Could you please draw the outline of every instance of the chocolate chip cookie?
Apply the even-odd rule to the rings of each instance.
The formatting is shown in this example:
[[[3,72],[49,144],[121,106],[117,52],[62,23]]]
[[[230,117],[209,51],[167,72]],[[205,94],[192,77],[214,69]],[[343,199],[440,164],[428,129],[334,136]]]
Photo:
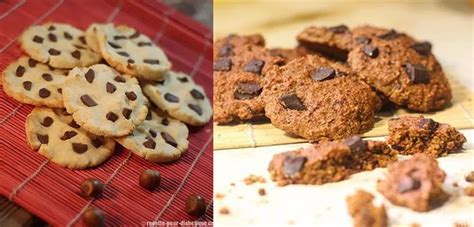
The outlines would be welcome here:
[[[274,126],[288,132],[302,137],[309,140],[319,140],[323,138],[337,139],[366,132],[372,128],[375,122],[375,112],[380,109],[381,101],[368,85],[357,80],[357,78],[346,65],[328,60],[315,55],[308,55],[292,61],[288,64],[270,71],[267,75],[263,93],[265,100],[265,114],[271,121]]]

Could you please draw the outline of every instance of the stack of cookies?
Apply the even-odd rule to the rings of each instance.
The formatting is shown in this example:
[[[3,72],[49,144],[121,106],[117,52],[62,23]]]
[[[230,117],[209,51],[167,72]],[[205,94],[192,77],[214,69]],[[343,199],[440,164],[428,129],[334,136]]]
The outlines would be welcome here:
[[[299,46],[288,49],[266,49],[264,38],[260,35],[250,35],[246,36],[230,35],[214,42],[214,102],[215,112],[214,119],[217,123],[226,124],[237,121],[247,121],[262,116],[268,117],[273,125],[289,133],[314,141],[325,139],[339,139],[369,131],[376,121],[376,113],[385,107],[405,108],[417,112],[429,112],[442,109],[449,103],[452,97],[448,81],[440,65],[431,52],[431,43],[421,42],[408,35],[394,30],[368,26],[362,26],[351,29],[344,25],[332,27],[308,27],[297,36]]]
[[[112,155],[117,142],[134,153],[148,160],[156,162],[165,162],[177,160],[188,148],[188,129],[186,125],[199,126],[209,121],[212,115],[211,105],[202,87],[194,83],[189,75],[171,71],[171,64],[164,52],[145,35],[132,28],[123,25],[117,26],[110,24],[92,24],[85,32],[67,24],[48,23],[28,28],[19,39],[22,48],[30,57],[23,56],[9,65],[3,73],[3,89],[10,96],[18,101],[36,106],[26,119],[26,137],[30,147],[54,162],[67,168],[80,169],[99,165]],[[154,105],[150,106],[149,98]]]

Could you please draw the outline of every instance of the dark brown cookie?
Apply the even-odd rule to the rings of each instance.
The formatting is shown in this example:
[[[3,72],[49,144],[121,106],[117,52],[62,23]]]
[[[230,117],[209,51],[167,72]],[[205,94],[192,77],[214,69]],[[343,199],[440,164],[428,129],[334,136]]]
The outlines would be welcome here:
[[[233,50],[236,47],[240,47],[246,45],[252,45],[264,47],[265,45],[265,41],[263,37],[259,34],[241,35],[231,34],[223,38],[219,39],[214,42],[213,51],[213,55],[214,59],[222,57],[227,57],[231,56],[235,54]]]
[[[347,66],[340,63],[336,63],[314,55],[309,55],[293,60],[287,65],[272,70],[267,76],[263,93],[266,102],[265,113],[275,127],[310,140],[319,140],[323,138],[337,139],[356,134],[360,134],[370,130],[375,122],[375,112],[379,110],[381,105],[380,100],[367,84],[358,81]]]

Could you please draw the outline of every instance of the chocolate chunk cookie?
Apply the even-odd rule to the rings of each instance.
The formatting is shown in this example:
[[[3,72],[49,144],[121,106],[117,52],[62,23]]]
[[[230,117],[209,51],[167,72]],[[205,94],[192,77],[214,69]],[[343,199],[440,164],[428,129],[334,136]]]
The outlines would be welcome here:
[[[347,208],[349,212],[353,219],[353,226],[358,227],[384,227],[388,226],[388,219],[385,208],[382,203],[381,207],[377,207],[373,204],[374,196],[370,193],[362,190],[358,190],[354,195],[351,195],[346,198]]]
[[[387,141],[393,149],[397,150],[402,154],[408,155],[418,153],[424,153],[434,157],[440,157],[457,151],[462,148],[462,144],[466,142],[464,135],[448,124],[440,123],[420,115],[421,116],[405,116],[398,118],[391,119],[389,122],[389,134]]]
[[[378,191],[382,193],[388,200],[394,204],[407,207],[415,211],[422,212],[428,211],[443,204],[449,197],[447,193],[443,191],[442,186],[446,175],[444,171],[438,167],[437,161],[432,157],[426,154],[415,154],[411,159],[398,161],[388,167],[388,174],[387,178],[379,182],[377,186]]]
[[[347,66],[342,64],[333,62],[315,55],[309,55],[293,60],[287,65],[273,70],[267,75],[263,93],[265,100],[265,114],[271,121],[274,126],[288,132],[302,137],[309,140],[319,140],[323,138],[337,139],[366,132],[371,129],[375,122],[375,112],[380,109],[381,101],[367,84],[359,82]]]
[[[248,120],[258,116],[262,116],[264,112],[264,103],[261,94],[263,90],[263,79],[268,72],[273,68],[277,67],[283,61],[281,58],[272,56],[265,48],[253,45],[244,45],[233,49],[234,55],[229,57],[220,57],[214,60],[214,79],[213,83],[214,93],[214,121],[220,123],[227,123],[236,120]]]
[[[232,56],[235,54],[233,50],[236,47],[240,47],[246,45],[253,45],[263,47],[265,46],[265,41],[262,35],[258,34],[242,35],[231,34],[226,37],[219,39],[214,42],[213,51],[213,55],[214,59],[222,57],[227,57]]]

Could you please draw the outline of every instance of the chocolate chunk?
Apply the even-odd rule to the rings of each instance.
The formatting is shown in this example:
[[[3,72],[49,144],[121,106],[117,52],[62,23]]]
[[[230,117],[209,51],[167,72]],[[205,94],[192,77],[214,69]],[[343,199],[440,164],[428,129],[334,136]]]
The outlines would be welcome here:
[[[50,25],[48,29],[48,31],[54,31],[56,29],[55,26],[51,25]]]
[[[72,143],[72,145],[74,152],[79,153],[77,154],[81,154],[87,151],[88,147],[88,145],[87,144],[77,143]]]
[[[202,114],[202,109],[199,105],[193,104],[188,104],[188,107],[199,115],[201,116]]]
[[[28,63],[31,68],[34,68],[38,62],[38,61],[35,60],[30,58],[29,60],[28,58]]]
[[[90,198],[92,197],[97,198],[103,191],[105,187],[105,184],[100,181],[99,179],[93,178],[89,178],[85,180],[84,180],[81,185],[81,194],[83,197]]]
[[[46,81],[52,81],[53,80],[52,75],[48,73],[44,73],[43,75],[42,73],[42,78]]]
[[[322,81],[332,79],[335,77],[336,73],[337,72],[333,69],[329,67],[320,67],[312,73],[312,79],[316,81]]]
[[[192,89],[190,92],[191,96],[196,99],[201,99],[201,100],[205,98],[203,94],[199,91],[195,89]]]
[[[307,158],[302,156],[286,156],[284,160],[283,167],[284,174],[289,177],[290,177],[301,171],[303,169],[304,165],[307,160]]]
[[[72,120],[68,125],[73,128],[77,128],[75,129],[80,128],[80,125],[77,124],[75,120]]]
[[[137,99],[137,95],[132,91],[128,92],[125,92],[125,94],[130,101],[135,101]]]
[[[62,137],[59,139],[63,140],[67,140],[77,135],[78,133],[74,131],[66,131]]]
[[[115,37],[114,35],[114,40],[127,39],[127,37],[123,35],[116,35]]]
[[[127,120],[130,119],[130,116],[132,112],[132,110],[128,108],[124,108],[122,111],[122,114]]]
[[[349,31],[349,28],[345,25],[337,25],[339,26],[329,27],[328,30],[335,33],[344,33]]]
[[[169,102],[173,103],[177,103],[179,102],[179,98],[176,96],[169,93],[166,93],[164,96],[165,100],[167,100]]]
[[[42,98],[46,98],[50,96],[50,92],[49,90],[45,88],[41,88],[39,91],[39,96]]]
[[[86,41],[84,36],[80,36],[78,39],[85,45],[87,45]]]
[[[288,109],[297,110],[306,110],[306,108],[302,102],[295,94],[290,94],[292,95],[285,95],[280,98],[280,100],[283,106]]]
[[[138,38],[140,34],[139,32],[135,31],[135,33],[128,37],[131,39]]]
[[[42,125],[45,127],[50,127],[54,121],[51,117],[48,116],[44,118],[41,124]]]
[[[429,83],[430,79],[430,76],[427,70],[424,66],[419,64],[414,64],[408,63],[405,66],[407,74],[408,73],[410,81],[411,81],[416,84],[421,83]]]
[[[55,49],[51,48],[52,49],[48,49],[50,50],[48,51],[50,55],[56,56],[61,54],[61,52]]]
[[[108,119],[110,121],[115,122],[118,118],[118,117],[115,113],[111,112],[108,112],[106,115],[106,119]]]
[[[160,172],[155,170],[147,169],[142,172],[139,179],[139,185],[144,188],[150,191],[152,191],[160,185],[161,180],[161,176]]]
[[[423,118],[419,120],[418,127],[423,129],[427,129],[432,133],[438,128],[439,124],[439,123],[431,119],[427,118]]]
[[[180,77],[176,78],[181,82],[184,83],[188,82],[188,78],[187,77],[179,78]]]
[[[116,76],[114,79],[116,82],[125,83],[126,81],[126,79],[124,77],[120,76]]]
[[[161,123],[162,125],[167,126],[168,126],[170,122],[169,121],[167,118],[164,118]]]
[[[139,42],[138,41],[137,46],[141,47],[146,46],[152,46],[152,43],[150,42]]]
[[[418,180],[408,176],[400,179],[397,190],[401,193],[403,193],[414,190],[419,189],[421,186],[421,182]]]
[[[149,132],[152,136],[154,139],[157,135],[156,132],[152,129],[150,129]]]
[[[202,216],[206,211],[206,203],[203,197],[202,197],[198,195],[191,195],[186,199],[185,210],[188,214],[198,217]]]
[[[165,142],[174,147],[177,147],[178,144],[177,143],[173,137],[169,134],[165,132],[161,132],[161,134],[162,138],[166,141]]]
[[[125,57],[129,57],[129,54],[126,52],[117,52],[117,54],[118,54]]]
[[[232,49],[233,51],[233,45],[229,43],[225,43],[220,49],[218,53],[218,56],[221,57],[227,57],[233,54],[232,51],[233,53]]]
[[[418,53],[426,56],[430,54],[431,52],[432,47],[431,43],[424,41],[426,42],[418,42],[414,44],[413,43],[410,47],[416,51]]]
[[[112,48],[116,49],[121,48],[121,46],[112,42],[108,41],[108,43]]]
[[[24,89],[30,91],[32,86],[32,82],[29,81],[25,81],[24,83],[23,81],[23,85]]]
[[[352,136],[346,139],[345,139],[344,143],[349,147],[351,151],[356,152],[362,152],[367,150],[367,141],[361,140],[363,139],[359,136]]]
[[[80,98],[83,103],[84,104],[89,107],[92,107],[98,105],[89,95],[82,95]]]
[[[370,43],[371,41],[371,39],[365,36],[360,36],[355,38],[356,42],[360,44],[364,44],[366,45]]]
[[[88,207],[82,216],[82,219],[85,226],[90,227],[104,227],[105,225],[105,216],[103,212],[103,211],[98,208],[94,207],[90,207],[89,209]]]
[[[234,93],[234,98],[239,100],[243,100],[255,98],[255,97],[259,96],[262,91],[262,87],[257,83],[240,83]]]
[[[116,90],[116,86],[113,84],[109,82],[107,82],[106,87],[107,94],[108,93],[114,93]]]
[[[381,39],[387,40],[391,40],[395,39],[400,35],[394,30],[392,29],[387,32],[383,34],[378,36]]]
[[[37,134],[37,137],[41,144],[48,144],[49,140],[49,136],[47,135],[45,135]]]
[[[64,32],[64,37],[69,40],[72,40],[73,38],[71,34],[67,32]]]
[[[96,148],[98,148],[104,144],[104,138],[102,137],[97,137],[91,140],[91,144]]]
[[[261,73],[261,71],[265,63],[263,60],[256,59],[252,59],[251,61],[247,63],[244,67],[244,71],[254,73],[258,75],[262,74]]]
[[[95,77],[95,73],[93,69],[89,69],[86,73],[85,76],[86,80],[90,83],[92,83]]]
[[[49,41],[53,42],[57,42],[57,38],[56,35],[55,35],[51,33],[49,33],[48,36]]]
[[[132,64],[136,62],[132,59],[128,59],[127,62],[127,63]]]
[[[152,118],[151,111],[148,111],[147,115],[145,119],[147,120],[151,120]]]
[[[79,59],[81,58],[81,52],[78,50],[76,50],[71,53],[71,54],[74,58]]]
[[[364,53],[365,54],[370,57],[372,58],[376,58],[379,54],[379,49],[376,47],[369,45],[364,45],[363,49],[362,49]]]
[[[37,43],[41,43],[39,44],[43,43],[43,38],[35,35],[33,38],[33,41]]]
[[[144,59],[143,62],[149,64],[158,64],[161,62],[157,59]]]
[[[20,65],[19,65],[16,70],[16,72],[15,72],[17,77],[22,77],[24,74],[26,70],[25,67],[24,67]]]
[[[230,58],[225,57],[223,58],[217,59],[213,64],[213,70],[216,71],[230,71],[232,66],[232,63]]]
[[[143,143],[144,147],[151,149],[155,149],[156,143],[153,139],[150,138],[148,139]]]

